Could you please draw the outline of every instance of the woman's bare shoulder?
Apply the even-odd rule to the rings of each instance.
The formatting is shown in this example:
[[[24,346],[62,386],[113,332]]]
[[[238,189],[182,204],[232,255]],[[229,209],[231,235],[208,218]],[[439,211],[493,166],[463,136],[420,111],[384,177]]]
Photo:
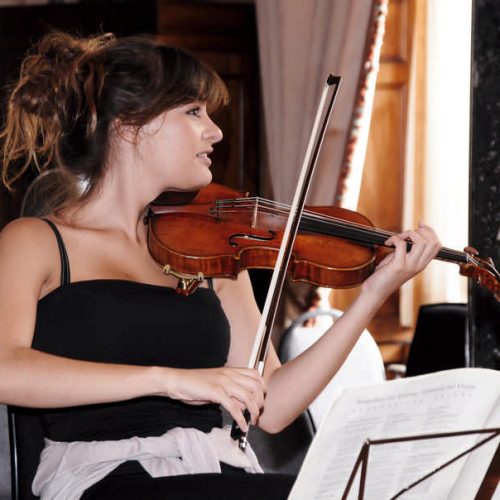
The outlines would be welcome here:
[[[58,262],[57,244],[53,232],[45,221],[35,218],[19,218],[7,224],[0,233],[0,275],[4,276],[9,275],[14,268],[20,280],[24,275],[39,283],[40,286],[48,280],[55,269],[54,265]]]
[[[40,218],[24,217],[9,222],[0,233],[0,245],[4,245],[7,243],[19,249],[19,246],[23,247],[28,243],[34,243],[38,242],[42,244],[50,238],[52,232],[46,222]],[[30,249],[35,250],[35,248],[31,248],[31,244]]]

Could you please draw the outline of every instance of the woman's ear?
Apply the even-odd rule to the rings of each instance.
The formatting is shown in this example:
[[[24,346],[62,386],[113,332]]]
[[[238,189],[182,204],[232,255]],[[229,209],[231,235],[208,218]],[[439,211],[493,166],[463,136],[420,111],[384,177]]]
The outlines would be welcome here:
[[[119,119],[115,119],[112,124],[113,130],[117,137],[121,139],[126,142],[136,145],[139,143],[139,127],[125,124]]]

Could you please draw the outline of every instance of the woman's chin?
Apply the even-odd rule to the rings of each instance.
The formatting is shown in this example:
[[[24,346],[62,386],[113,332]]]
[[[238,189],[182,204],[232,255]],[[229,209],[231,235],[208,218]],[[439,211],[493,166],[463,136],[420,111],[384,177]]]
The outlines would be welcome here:
[[[204,178],[201,177],[195,180],[194,179],[189,182],[185,182],[185,183],[167,187],[163,191],[183,191],[187,192],[200,190],[205,187],[212,182],[212,175],[209,171],[209,175]]]
[[[193,189],[193,190],[198,189],[205,187],[212,182],[212,176],[213,178],[211,171],[207,169],[206,172],[208,174],[203,177],[205,178],[201,178],[200,176],[200,179],[198,183]]]

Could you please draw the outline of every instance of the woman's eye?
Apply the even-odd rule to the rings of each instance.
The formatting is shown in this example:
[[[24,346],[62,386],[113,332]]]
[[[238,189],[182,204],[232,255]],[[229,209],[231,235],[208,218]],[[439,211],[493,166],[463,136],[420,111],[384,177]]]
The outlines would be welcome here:
[[[195,116],[200,116],[201,114],[201,109],[200,107],[196,107],[191,109],[188,111],[188,114]]]

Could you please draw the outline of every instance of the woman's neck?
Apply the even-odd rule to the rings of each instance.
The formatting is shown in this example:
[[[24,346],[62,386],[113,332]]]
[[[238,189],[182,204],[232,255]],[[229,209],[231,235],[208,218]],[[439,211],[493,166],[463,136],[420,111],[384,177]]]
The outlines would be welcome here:
[[[144,232],[142,228],[142,222],[150,202],[159,194],[151,189],[147,189],[138,171],[123,164],[117,168],[113,165],[109,166],[104,177],[94,192],[90,195],[89,199],[66,210],[63,215],[63,219],[72,226],[83,227],[101,230],[111,229],[115,231],[120,231],[131,239],[142,239]]]

